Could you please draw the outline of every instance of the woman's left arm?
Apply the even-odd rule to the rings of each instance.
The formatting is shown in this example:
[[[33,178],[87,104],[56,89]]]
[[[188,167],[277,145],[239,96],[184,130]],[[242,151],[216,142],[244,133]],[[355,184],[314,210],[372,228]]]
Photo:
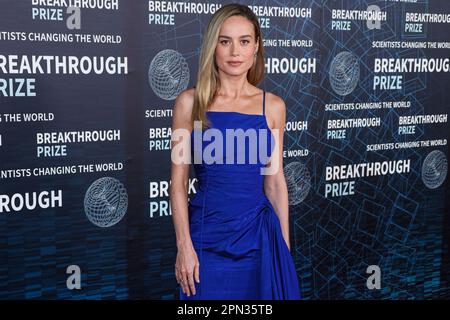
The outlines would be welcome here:
[[[277,152],[273,152],[272,157],[268,166],[275,165],[276,170],[265,176],[264,183],[264,191],[273,206],[280,221],[283,237],[290,251],[289,224],[289,216],[288,191],[285,179],[283,167],[283,139],[286,120],[286,109],[284,101],[277,96],[271,94],[271,99],[266,99],[270,108],[266,108],[266,115],[269,127],[270,127],[274,134],[276,143],[274,148],[277,148]]]

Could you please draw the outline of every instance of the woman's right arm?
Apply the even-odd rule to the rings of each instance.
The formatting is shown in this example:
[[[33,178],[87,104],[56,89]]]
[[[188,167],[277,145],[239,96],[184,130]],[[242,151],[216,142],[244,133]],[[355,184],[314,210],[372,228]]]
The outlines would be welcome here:
[[[172,217],[176,234],[176,239],[178,251],[175,267],[177,281],[181,284],[184,293],[190,296],[191,291],[195,296],[195,289],[194,278],[199,283],[199,262],[190,235],[189,226],[188,203],[188,184],[190,163],[181,163],[177,157],[181,148],[185,152],[184,155],[190,154],[189,144],[187,140],[190,136],[192,128],[191,116],[193,104],[193,89],[189,89],[180,94],[177,98],[173,109],[172,126],[172,152],[170,198]],[[180,132],[184,134],[176,134]]]

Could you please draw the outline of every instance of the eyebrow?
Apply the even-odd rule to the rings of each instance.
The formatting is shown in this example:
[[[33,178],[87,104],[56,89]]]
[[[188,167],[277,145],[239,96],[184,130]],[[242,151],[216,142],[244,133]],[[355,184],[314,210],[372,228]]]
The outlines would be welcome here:
[[[223,38],[230,39],[233,37],[223,35],[219,35],[219,38]],[[252,37],[252,35],[243,35],[238,38]]]

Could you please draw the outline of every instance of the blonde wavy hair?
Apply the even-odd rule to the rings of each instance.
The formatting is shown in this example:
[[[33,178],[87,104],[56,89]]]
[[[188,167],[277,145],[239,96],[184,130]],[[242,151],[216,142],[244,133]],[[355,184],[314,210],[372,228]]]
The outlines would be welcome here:
[[[264,79],[264,59],[263,44],[259,22],[256,16],[250,8],[244,5],[238,4],[229,4],[222,7],[214,13],[208,25],[205,33],[203,39],[199,62],[199,67],[194,97],[194,104],[192,114],[192,122],[197,121],[201,121],[202,125],[202,130],[210,126],[209,122],[206,116],[206,110],[211,104],[220,86],[220,82],[218,70],[215,60],[215,51],[221,26],[227,18],[234,16],[242,16],[246,18],[253,24],[255,32],[255,38],[258,43],[258,48],[255,60],[252,66],[247,73],[247,80],[253,85],[257,85]]]

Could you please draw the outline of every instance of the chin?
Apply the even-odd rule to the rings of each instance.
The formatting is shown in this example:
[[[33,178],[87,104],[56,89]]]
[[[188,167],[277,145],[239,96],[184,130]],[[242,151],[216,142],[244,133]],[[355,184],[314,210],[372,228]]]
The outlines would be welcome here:
[[[234,76],[240,76],[245,74],[250,70],[248,69],[240,69],[238,70],[234,69],[226,68],[221,70],[227,75]]]
[[[233,76],[240,76],[246,74],[246,71],[242,72],[231,71],[229,72],[224,72],[227,74]]]

